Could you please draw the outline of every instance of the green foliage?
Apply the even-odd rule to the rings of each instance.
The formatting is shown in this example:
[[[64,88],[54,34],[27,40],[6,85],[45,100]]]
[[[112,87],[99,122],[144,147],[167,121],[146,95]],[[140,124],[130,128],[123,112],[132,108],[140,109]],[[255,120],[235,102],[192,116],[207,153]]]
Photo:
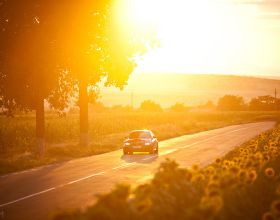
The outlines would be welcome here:
[[[84,212],[76,211],[74,219],[82,219],[86,220],[93,219],[111,220],[122,219],[142,219],[153,220],[182,219],[225,220],[239,220],[279,219],[280,215],[280,133],[280,126],[262,134],[231,152],[223,158],[219,158],[211,165],[204,168],[199,168],[196,164],[189,168],[180,168],[177,163],[168,159],[161,164],[153,179],[148,183],[138,186],[134,190],[127,186],[119,185],[113,191],[102,196],[98,199],[97,203],[89,207]],[[66,219],[73,219],[73,214],[66,211],[53,219],[55,220]]]

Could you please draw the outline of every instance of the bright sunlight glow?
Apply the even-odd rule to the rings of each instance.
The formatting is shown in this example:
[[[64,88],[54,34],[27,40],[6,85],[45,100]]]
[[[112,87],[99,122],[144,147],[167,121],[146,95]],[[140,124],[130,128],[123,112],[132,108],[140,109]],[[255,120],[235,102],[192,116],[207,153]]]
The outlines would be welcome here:
[[[275,70],[278,63],[280,45],[278,40],[280,36],[280,26],[272,26],[279,23],[279,20],[268,19],[266,20],[260,18],[263,12],[261,8],[253,4],[242,4],[232,0],[124,0],[120,0],[118,11],[120,22],[123,28],[128,31],[132,31],[150,26],[155,27],[161,46],[160,48],[152,49],[139,61],[139,65],[136,72],[150,72],[155,73],[159,72],[178,73],[214,73],[237,74],[263,74],[265,70],[270,71],[273,76],[274,71],[279,71],[279,68]]]

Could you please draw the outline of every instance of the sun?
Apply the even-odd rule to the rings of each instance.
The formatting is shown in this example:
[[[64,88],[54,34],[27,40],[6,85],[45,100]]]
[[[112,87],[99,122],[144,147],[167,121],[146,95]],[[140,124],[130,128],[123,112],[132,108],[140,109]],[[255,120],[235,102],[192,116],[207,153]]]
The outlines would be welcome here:
[[[149,27],[153,27],[156,31],[161,47],[157,49],[150,50],[139,63],[137,70],[140,72],[160,72],[209,73],[238,73],[246,70],[246,61],[248,61],[248,57],[257,61],[260,59],[253,51],[260,49],[258,41],[260,37],[258,32],[257,38],[252,29],[259,23],[255,18],[258,12],[255,8],[247,10],[234,4],[232,0],[127,0],[118,0],[118,17],[120,25],[124,30],[133,32]]]

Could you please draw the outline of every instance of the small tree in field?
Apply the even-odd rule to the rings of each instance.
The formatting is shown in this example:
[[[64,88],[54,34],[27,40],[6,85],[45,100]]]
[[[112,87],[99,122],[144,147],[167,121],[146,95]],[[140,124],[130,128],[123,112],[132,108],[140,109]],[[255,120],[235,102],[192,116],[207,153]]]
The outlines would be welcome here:
[[[158,112],[162,111],[162,110],[161,106],[153,101],[149,100],[146,100],[142,102],[140,108],[140,110],[145,111]]]
[[[176,112],[183,112],[188,110],[188,106],[187,108],[183,103],[177,103],[173,105],[170,107],[170,109],[171,111]]]
[[[275,97],[269,96],[260,96],[255,98],[254,98],[250,100],[249,106],[250,110],[257,111],[268,111],[279,110],[280,103],[279,99],[275,99]]]
[[[214,101],[208,101],[208,102],[201,106],[201,108],[208,109],[215,109],[216,107],[214,103],[212,102]]]
[[[243,97],[239,96],[231,95],[226,95],[221,98],[220,98],[218,102],[217,107],[218,110],[227,111],[240,111],[245,109],[245,105]]]

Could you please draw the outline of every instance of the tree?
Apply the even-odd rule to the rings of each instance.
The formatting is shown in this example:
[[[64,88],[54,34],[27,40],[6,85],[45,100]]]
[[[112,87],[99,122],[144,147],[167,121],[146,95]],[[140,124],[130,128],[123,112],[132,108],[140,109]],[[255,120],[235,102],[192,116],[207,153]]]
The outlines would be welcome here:
[[[0,38],[1,45],[0,50],[0,91],[1,107],[7,111],[10,116],[15,109],[26,110],[36,110],[36,135],[39,152],[43,153],[45,144],[44,103],[45,99],[49,99],[49,101],[56,109],[63,109],[67,103],[68,96],[73,87],[71,81],[66,80],[68,76],[67,71],[60,66],[57,51],[58,46],[57,43],[56,33],[60,28],[55,25],[58,12],[53,6],[54,1],[47,1],[31,0],[29,1],[5,1],[1,3],[0,10],[0,29],[1,33]]]
[[[182,103],[177,103],[173,105],[170,107],[171,112],[172,111],[177,112],[183,112],[188,110],[188,108]]]
[[[142,102],[140,108],[140,110],[147,111],[158,112],[162,111],[162,110],[161,106],[153,101],[149,100],[146,100]]]
[[[79,95],[81,145],[88,145],[88,94],[91,89],[96,87],[100,81],[104,80],[106,85],[111,85],[122,88],[136,65],[134,56],[142,54],[148,45],[147,36],[138,32],[121,31],[116,23],[113,0],[84,0],[79,2],[72,0],[56,1],[30,0],[17,2],[5,1],[1,6],[1,29],[3,33],[0,40],[6,45],[0,50],[1,92],[1,102],[5,109],[11,110],[16,107],[27,110],[36,109],[36,123],[37,137],[41,146],[44,146],[44,100],[46,99],[52,103],[55,108],[61,109],[68,104],[67,99],[78,87]]]
[[[209,101],[200,107],[207,109],[212,109],[212,110],[216,108],[215,103],[214,105],[213,101]]]
[[[226,95],[219,99],[217,107],[218,110],[227,111],[238,111],[243,110],[245,109],[245,105],[244,100],[241,96],[227,95]]]
[[[113,1],[97,1],[85,0],[76,7],[69,6],[70,9],[64,14],[65,18],[65,23],[61,26],[63,27],[61,39],[62,39],[62,54],[65,54],[66,62],[71,70],[72,77],[76,80],[79,90],[80,124],[80,145],[88,145],[88,94],[91,88],[96,87],[103,80],[106,86],[114,86],[122,89],[136,65],[134,57],[144,53],[151,43],[153,39],[150,35],[143,32],[139,35],[139,30],[130,31],[121,29],[116,18]],[[65,40],[65,34],[67,37]]]
[[[271,111],[279,109],[280,104],[280,100],[279,99],[275,99],[275,97],[269,96],[261,96],[254,98],[250,100],[249,106],[250,110],[259,111]]]

